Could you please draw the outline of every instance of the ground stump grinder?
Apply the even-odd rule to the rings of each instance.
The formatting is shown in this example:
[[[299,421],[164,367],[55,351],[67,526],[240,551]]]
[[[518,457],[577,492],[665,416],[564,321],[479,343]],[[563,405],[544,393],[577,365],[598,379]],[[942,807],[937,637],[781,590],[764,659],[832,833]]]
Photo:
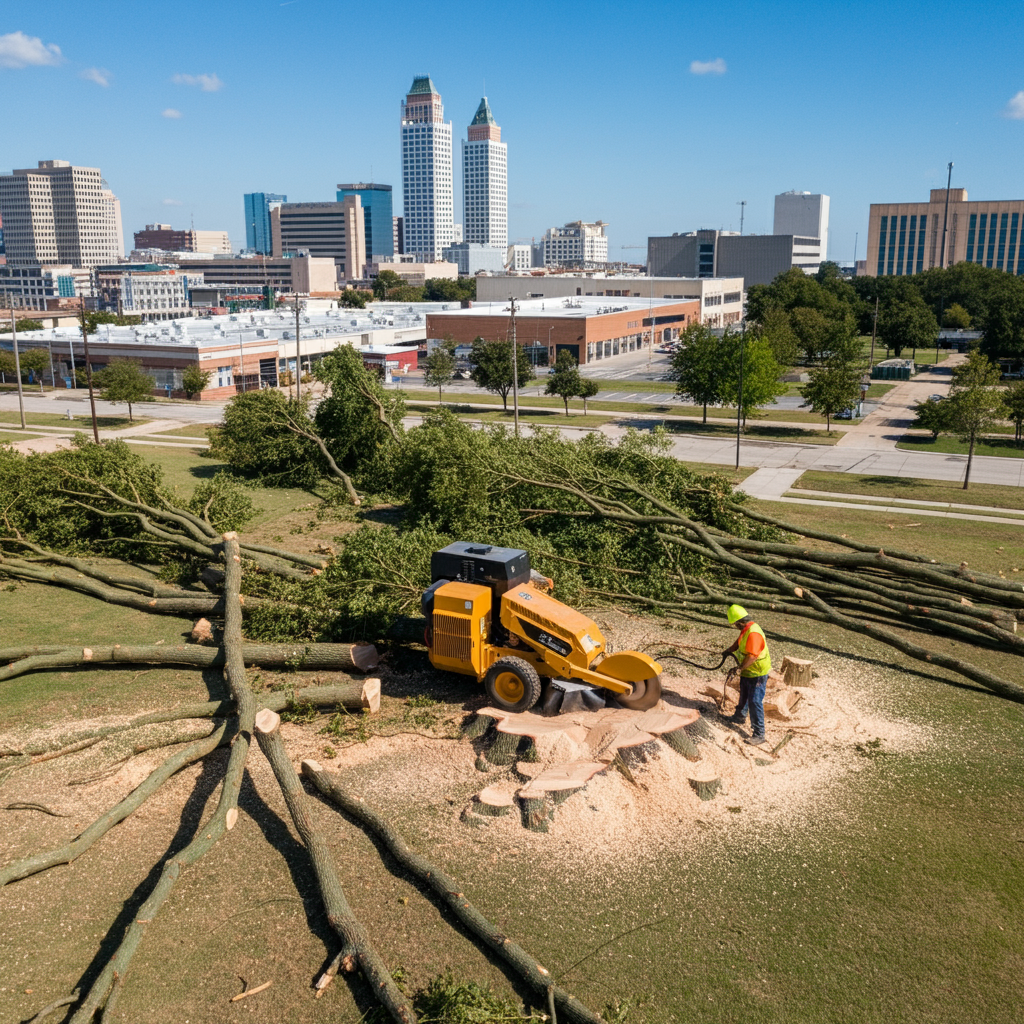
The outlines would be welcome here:
[[[606,697],[628,709],[643,710],[653,707],[661,697],[660,665],[647,655],[633,650],[608,654],[604,636],[592,620],[550,596],[551,581],[532,570],[527,551],[459,542],[431,554],[431,585],[422,595],[422,608],[427,620],[425,640],[433,667],[477,678],[496,707],[519,713],[532,708],[544,695],[543,710],[549,715],[571,706],[604,707]]]

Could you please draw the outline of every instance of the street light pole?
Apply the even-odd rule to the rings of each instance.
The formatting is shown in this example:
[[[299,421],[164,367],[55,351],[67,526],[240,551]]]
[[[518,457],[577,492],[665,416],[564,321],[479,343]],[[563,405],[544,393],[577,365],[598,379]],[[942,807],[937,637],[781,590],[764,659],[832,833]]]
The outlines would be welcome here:
[[[20,424],[23,431],[27,427],[26,423],[23,400],[23,393],[21,377],[19,351],[17,337],[16,319],[14,312],[13,298],[12,297],[10,310],[12,333],[13,350],[15,359],[16,369],[16,376],[20,416]]]
[[[84,300],[80,308],[81,331],[82,331],[85,365],[90,404],[92,424],[95,444],[99,445],[97,417],[95,405],[91,366],[88,345],[88,336]]]
[[[511,297],[511,325],[512,347],[513,389],[514,421],[514,432],[517,439],[519,435],[518,394],[518,377],[517,354],[516,327],[515,321],[516,305],[516,300]]]

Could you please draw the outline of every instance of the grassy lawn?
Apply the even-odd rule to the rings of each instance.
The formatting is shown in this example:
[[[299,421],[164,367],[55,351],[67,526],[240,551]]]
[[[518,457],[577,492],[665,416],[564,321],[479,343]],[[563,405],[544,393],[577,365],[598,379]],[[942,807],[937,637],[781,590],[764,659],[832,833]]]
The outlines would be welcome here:
[[[55,426],[65,428],[86,430],[91,429],[91,418],[87,404],[83,410],[74,413],[74,421],[69,421],[66,416],[59,414],[26,412],[26,423],[39,426]],[[117,429],[149,422],[150,418],[136,415],[131,422],[127,416],[106,416],[98,415],[97,424],[100,429]],[[18,412],[0,411],[0,423],[20,423]]]
[[[761,426],[749,424],[741,436],[747,440],[769,440],[822,445],[835,445],[846,431],[834,430],[830,433],[825,431],[783,426]],[[707,424],[692,421],[672,420],[665,420],[664,425],[668,433],[681,434],[698,434],[707,436],[736,437],[735,425],[710,420]]]
[[[898,449],[949,454],[968,455],[969,445],[953,437],[941,436],[937,439],[929,435],[904,434],[896,446]],[[989,436],[982,442],[975,444],[975,455],[1017,458],[1024,457],[1024,447],[1019,447],[1012,436],[1002,438]]]
[[[944,509],[919,503],[906,503],[892,504],[885,499],[872,499],[864,497],[851,495],[840,498],[819,500],[833,500],[847,502],[854,505],[873,505],[884,504],[887,510],[887,514],[904,513],[911,515],[922,512],[933,513]],[[958,508],[948,510],[955,514],[959,512],[965,515],[976,515],[994,517],[1006,517],[1015,518],[1020,517],[1024,525],[1024,511],[1008,510],[990,510],[986,508],[973,509],[968,507],[962,509]],[[817,496],[802,494],[798,491],[786,492],[785,497],[802,498],[806,500],[818,500]]]
[[[597,415],[572,412],[566,417],[563,410],[542,410],[520,409],[519,418],[521,422],[540,425],[558,426],[597,427],[611,421],[614,417],[607,415]],[[480,410],[466,404],[445,404],[444,408],[462,418],[487,422],[513,423],[514,418],[513,410]],[[425,413],[438,408],[433,406],[410,403],[407,410],[412,413]]]
[[[622,859],[557,829],[568,815],[598,811],[586,790],[559,808],[551,835],[527,834],[513,847],[482,829],[453,829],[461,801],[424,796],[432,774],[473,764],[465,743],[437,739],[434,755],[402,764],[407,784],[381,785],[401,729],[435,733],[483,701],[474,682],[430,670],[420,649],[389,649],[382,663],[383,707],[368,729],[385,724],[397,735],[360,747],[344,783],[380,809],[416,850],[450,873],[469,899],[550,970],[554,981],[617,1024],[819,1024],[944,1024],[960,1021],[1018,1022],[1024,993],[1019,939],[1024,929],[1024,861],[1019,810],[1024,788],[1024,734],[1019,707],[871,640],[824,624],[767,612],[760,617],[776,660],[789,653],[834,670],[863,706],[928,738],[922,746],[854,754],[823,732],[822,768],[853,757],[856,770],[822,771],[818,790],[791,806],[786,785],[741,807],[729,796],[671,818],[671,833],[642,818]],[[286,1020],[295,1024],[358,1024],[374,1005],[362,981],[339,977],[320,1001],[311,999],[310,981],[339,948],[322,912],[307,851],[297,840],[264,759],[254,750],[241,794],[238,824],[199,865],[187,870],[141,943],[115,1016],[140,1023]],[[83,969],[109,959],[108,927],[119,936],[156,880],[147,873],[209,816],[225,753],[172,779],[158,797],[73,863],[0,889],[0,913],[8,940],[0,945],[0,1001],[11,1020],[25,1020],[79,982]],[[314,798],[314,812],[334,851],[345,895],[390,969],[403,971],[412,988],[445,969],[514,997],[527,992],[450,922],[449,916],[354,824]],[[223,694],[221,673],[167,668],[97,668],[37,673],[0,683],[0,730],[54,727],[106,715],[123,716]],[[5,800],[39,799],[72,812],[67,818],[7,813],[0,862],[68,840],[141,779],[145,762],[136,757],[111,782],[71,789],[67,781],[133,752],[127,741],[28,767],[3,781]],[[871,512],[752,501],[751,506],[789,522],[988,571],[1024,566],[1019,526],[932,520],[914,529]],[[53,587],[0,584],[0,621],[15,643],[54,643],[55,629],[68,644],[181,642],[192,621],[122,609]],[[305,491],[256,488],[260,520],[242,533],[307,551],[317,499]],[[650,638],[719,649],[730,641],[722,618],[669,623],[631,611],[620,618]],[[195,451],[140,447],[184,493],[221,466]],[[1020,658],[935,637],[933,646],[1015,679]],[[286,724],[290,755],[323,757],[325,715],[306,725]],[[742,771],[798,780],[807,765],[791,755],[795,741],[774,767],[747,762]],[[237,1009],[226,1001],[243,987],[239,975],[251,986],[272,979],[271,1000],[255,997]],[[409,696],[435,699],[427,724],[405,717]],[[507,770],[492,769],[471,785],[513,784]],[[692,469],[734,477],[754,472],[693,463]],[[805,474],[802,485],[839,490],[817,478],[842,474]],[[633,801],[646,808],[651,793],[638,788]],[[770,734],[781,737],[785,724],[771,721]]]
[[[604,401],[598,396],[588,401],[588,410],[603,411],[616,413],[631,412],[679,417],[703,417],[703,408],[698,406],[678,404],[659,404],[630,402]],[[825,425],[825,417],[809,412],[769,408],[757,410],[752,419]],[[564,409],[561,398],[538,394],[533,388],[520,391],[520,404],[525,406]],[[500,397],[483,393],[463,394],[456,399],[450,391],[445,393],[445,403],[462,400],[464,405],[502,405]],[[436,392],[418,389],[402,389],[408,402],[437,402]],[[735,413],[725,409],[708,409],[708,419],[735,423]],[[570,411],[578,409],[582,414],[582,402],[570,399]]]
[[[157,438],[170,437],[184,437],[191,438],[195,437],[208,438],[210,430],[214,428],[215,424],[211,424],[193,423],[182,427],[162,430],[157,434],[149,435]]]
[[[878,499],[893,498],[914,499],[939,502],[965,503],[1017,510],[1024,509],[1024,488],[1003,485],[983,484],[972,484],[966,493],[960,485],[947,482],[921,479],[814,471],[807,471],[793,485],[793,489],[806,489],[862,495]]]
[[[15,430],[6,430],[0,429],[0,442],[11,442],[33,438],[38,438],[52,435],[42,434],[28,430],[23,431],[19,429]]]

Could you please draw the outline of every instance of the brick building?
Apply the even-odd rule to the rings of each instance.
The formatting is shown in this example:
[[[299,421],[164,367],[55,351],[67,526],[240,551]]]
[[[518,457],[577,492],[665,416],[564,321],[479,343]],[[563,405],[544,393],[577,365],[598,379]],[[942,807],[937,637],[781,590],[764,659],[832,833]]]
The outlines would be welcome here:
[[[517,304],[516,336],[519,343],[526,346],[533,362],[539,365],[552,365],[561,350],[568,350],[581,365],[634,352],[651,343],[657,344],[677,338],[685,327],[701,319],[701,306],[698,298],[681,300],[617,298],[612,301],[595,297],[573,297],[560,300],[529,299]],[[427,342],[450,337],[458,344],[471,344],[478,336],[488,341],[511,338],[508,303],[477,304],[469,308],[427,313]]]

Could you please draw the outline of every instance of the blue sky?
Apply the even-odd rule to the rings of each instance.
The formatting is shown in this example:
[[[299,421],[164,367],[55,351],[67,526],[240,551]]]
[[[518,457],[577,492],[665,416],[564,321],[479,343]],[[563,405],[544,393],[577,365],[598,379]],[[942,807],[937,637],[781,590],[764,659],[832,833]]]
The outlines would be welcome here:
[[[337,182],[369,179],[392,184],[400,212],[399,104],[415,74],[430,73],[460,140],[485,91],[509,149],[509,239],[539,237],[547,227],[575,219],[609,221],[612,258],[643,259],[647,236],[706,227],[739,228],[739,200],[747,199],[745,231],[770,232],[774,194],[794,188],[831,195],[831,258],[850,260],[859,231],[858,256],[863,259],[869,203],[926,200],[929,188],[945,186],[946,162],[955,161],[953,181],[976,199],[1020,198],[1024,190],[1024,9],[1019,1],[984,3],[516,3],[342,3],[331,0],[180,0],[173,4],[80,1],[60,4],[5,4],[0,22],[0,95],[4,96],[0,171],[54,157],[101,169],[121,202],[126,237],[152,220],[228,231],[236,245],[244,241],[242,194],[248,191],[284,192],[293,202],[333,199]],[[461,220],[461,157],[456,143],[456,220]]]

